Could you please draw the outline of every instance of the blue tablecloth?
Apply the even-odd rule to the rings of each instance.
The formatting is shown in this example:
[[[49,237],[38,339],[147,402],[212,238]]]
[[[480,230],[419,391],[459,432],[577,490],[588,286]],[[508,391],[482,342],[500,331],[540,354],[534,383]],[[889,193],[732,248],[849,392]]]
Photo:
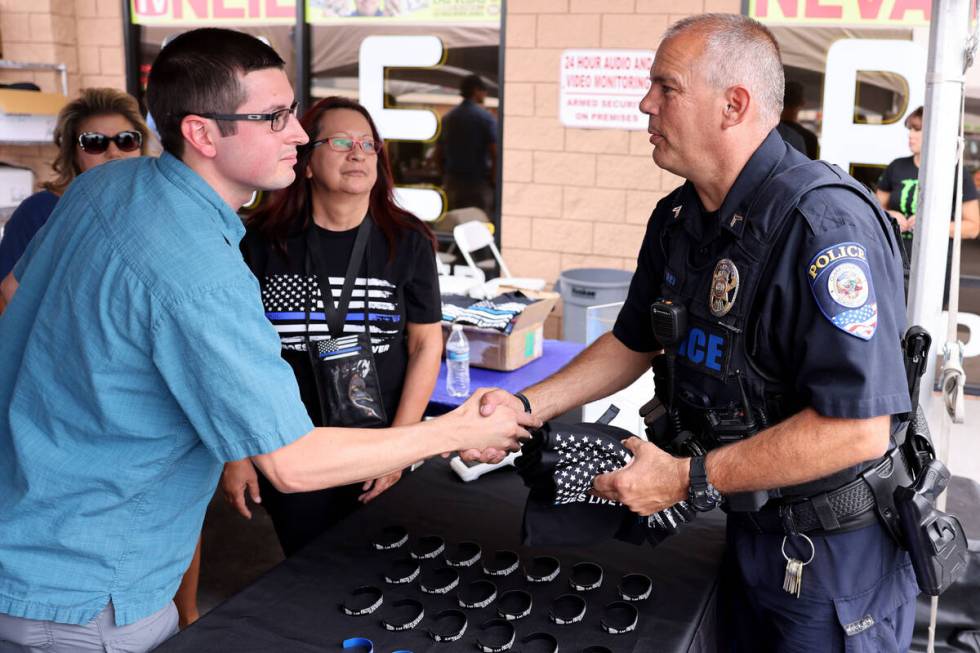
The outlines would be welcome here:
[[[497,387],[512,392],[517,392],[544,379],[560,369],[586,347],[583,343],[557,340],[544,340],[542,356],[522,367],[509,372],[491,370],[473,367],[470,368],[470,389],[475,390],[482,387]],[[446,391],[446,365],[443,359],[435,389],[430,400],[428,414],[438,414],[448,411],[464,402],[466,398],[452,397]]]

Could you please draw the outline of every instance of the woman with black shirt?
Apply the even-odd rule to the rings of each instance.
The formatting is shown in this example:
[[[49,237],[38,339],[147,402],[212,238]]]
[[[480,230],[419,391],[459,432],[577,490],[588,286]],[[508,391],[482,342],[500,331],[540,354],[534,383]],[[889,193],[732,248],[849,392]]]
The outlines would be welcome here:
[[[912,156],[899,158],[891,162],[883,172],[878,182],[876,194],[881,204],[897,223],[902,233],[904,246],[910,258],[912,250],[912,240],[915,227],[919,192],[918,177],[921,158],[923,119],[924,111],[923,107],[919,107],[906,118],[905,125],[909,129],[908,143]],[[976,238],[980,232],[980,206],[978,202],[977,190],[965,169],[962,173],[962,215],[961,238],[966,239]],[[954,226],[950,223],[949,234],[952,239]]]
[[[352,426],[345,411],[324,398],[325,375],[314,374],[315,357],[310,354],[307,345],[322,358],[339,357],[357,348],[358,334],[369,334],[374,376],[367,374],[367,386],[376,377],[380,399],[373,426],[401,425],[420,421],[437,378],[442,348],[441,309],[432,233],[424,224],[394,203],[391,167],[376,126],[364,107],[346,98],[332,97],[320,101],[300,119],[311,139],[298,159],[296,182],[273,197],[268,207],[249,218],[242,248],[245,259],[259,281],[266,314],[281,337],[283,358],[293,367],[307,411],[316,425]],[[267,507],[285,554],[290,556],[361,504],[372,500],[399,480],[400,472],[359,484],[300,494],[281,494],[246,460],[227,464],[221,481],[225,496],[245,517],[251,517],[244,494]],[[336,304],[325,307],[322,299],[328,291]],[[354,394],[363,390],[359,376]],[[330,309],[337,306],[332,322]]]

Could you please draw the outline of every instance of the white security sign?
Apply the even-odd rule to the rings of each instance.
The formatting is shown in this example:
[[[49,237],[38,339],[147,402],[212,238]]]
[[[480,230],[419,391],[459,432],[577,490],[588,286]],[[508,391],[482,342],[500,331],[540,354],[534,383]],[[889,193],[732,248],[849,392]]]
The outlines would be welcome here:
[[[588,49],[584,50],[567,50],[562,53],[560,67],[560,121],[567,127],[642,130],[647,128],[647,117],[640,112],[638,105],[650,86],[650,71],[655,52],[647,50],[626,50]]]

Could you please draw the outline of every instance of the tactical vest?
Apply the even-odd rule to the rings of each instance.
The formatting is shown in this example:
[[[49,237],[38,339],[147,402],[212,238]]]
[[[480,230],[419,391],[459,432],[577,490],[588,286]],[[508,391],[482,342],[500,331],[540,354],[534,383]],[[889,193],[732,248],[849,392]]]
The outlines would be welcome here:
[[[837,167],[821,161],[805,161],[776,172],[735,212],[731,220],[745,220],[740,239],[723,231],[719,237],[725,239],[719,252],[697,268],[691,258],[692,247],[700,247],[683,228],[679,208],[674,206],[674,221],[661,231],[661,253],[666,264],[661,297],[686,307],[688,328],[674,354],[674,402],[682,427],[692,432],[706,450],[740,440],[779,422],[807,407],[788,381],[768,374],[759,361],[756,325],[763,296],[767,288],[791,218],[804,195],[817,188],[840,188],[856,194],[867,202],[889,240],[898,251],[887,217],[867,190]],[[855,479],[862,467],[853,467],[813,482],[766,492],[728,496],[729,507],[735,510],[758,510],[770,497],[803,498],[833,489]]]

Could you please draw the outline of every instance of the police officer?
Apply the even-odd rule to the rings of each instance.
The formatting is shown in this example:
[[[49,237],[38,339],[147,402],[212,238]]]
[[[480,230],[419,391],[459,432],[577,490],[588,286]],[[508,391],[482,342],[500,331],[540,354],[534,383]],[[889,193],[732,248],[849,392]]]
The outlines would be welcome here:
[[[654,162],[687,181],[659,202],[650,219],[629,294],[612,333],[604,335],[559,373],[515,396],[499,390],[484,397],[484,413],[501,404],[529,409],[544,420],[625,387],[645,372],[656,352],[667,351],[656,359],[657,393],[666,406],[668,452],[639,438],[628,441],[635,458],[626,468],[595,478],[595,492],[646,516],[685,499],[703,511],[723,502],[728,514],[728,543],[722,585],[723,645],[730,651],[906,651],[911,641],[917,587],[907,554],[895,542],[878,513],[888,508],[879,478],[900,477],[894,444],[896,417],[910,408],[901,348],[905,312],[899,243],[869,194],[841,170],[810,161],[780,140],[777,131],[785,82],[777,44],[767,28],[743,16],[708,14],[683,19],[668,28],[652,66],[650,89],[639,106],[648,117]],[[651,306],[658,312],[659,327],[651,322]]]

